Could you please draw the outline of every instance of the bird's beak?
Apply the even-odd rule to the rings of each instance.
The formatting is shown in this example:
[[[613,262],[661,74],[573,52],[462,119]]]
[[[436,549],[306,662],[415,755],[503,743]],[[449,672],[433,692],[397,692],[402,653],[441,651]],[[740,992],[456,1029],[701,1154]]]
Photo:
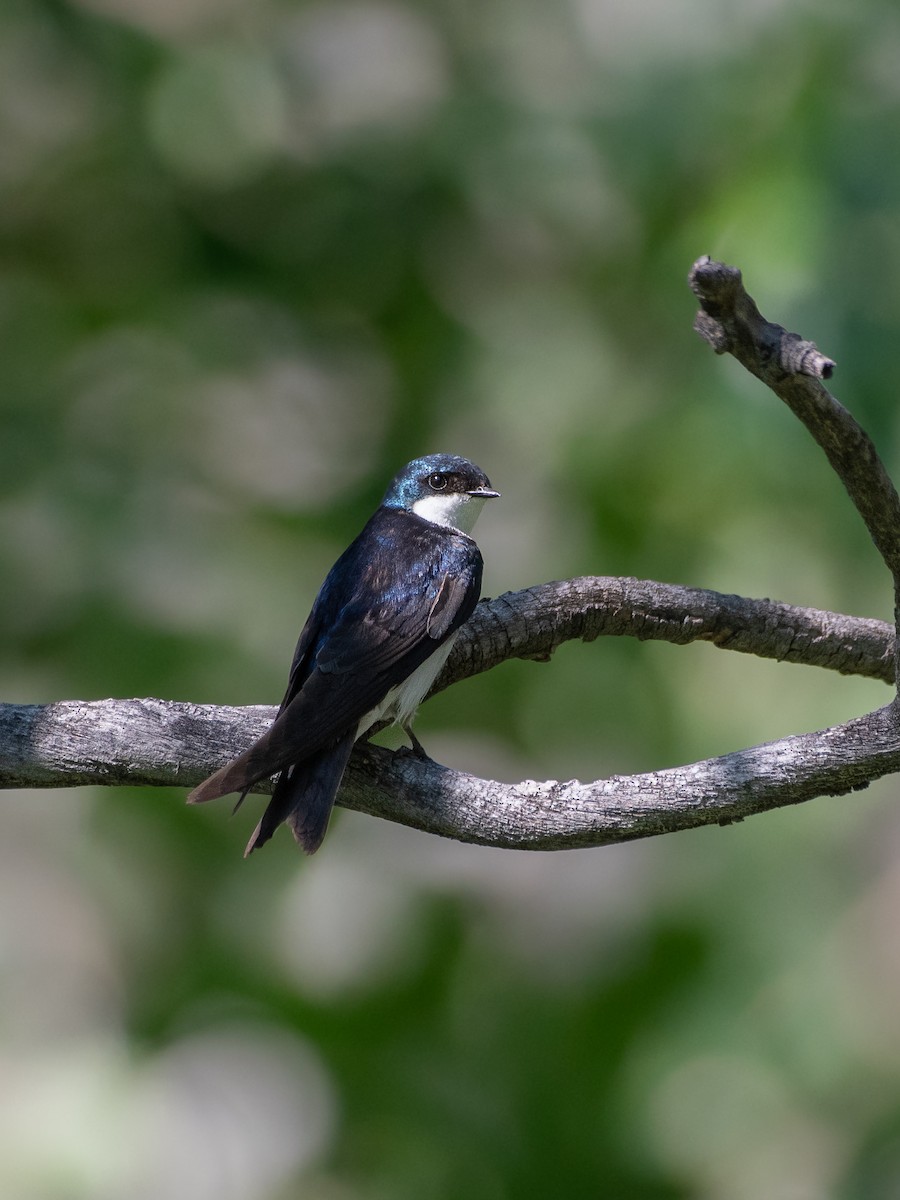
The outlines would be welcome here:
[[[497,491],[487,487],[480,487],[469,490],[468,494],[471,496],[483,499],[494,498],[499,498],[501,494]]]

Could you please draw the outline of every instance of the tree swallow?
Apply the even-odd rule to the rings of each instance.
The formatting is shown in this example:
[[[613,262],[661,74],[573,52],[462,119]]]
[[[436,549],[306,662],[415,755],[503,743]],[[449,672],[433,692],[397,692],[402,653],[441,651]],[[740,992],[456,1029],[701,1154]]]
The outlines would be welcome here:
[[[410,728],[416,711],[447,659],[459,629],[472,614],[480,594],[483,559],[470,533],[486,499],[499,496],[482,470],[462,457],[437,453],[413,460],[396,475],[375,514],[332,568],[320,590],[296,646],[286,692],[273,725],[250,749],[200,784],[187,799],[197,804],[239,791],[238,807],[254,784],[278,773],[272,797],[246,848],[245,856],[265,843],[285,820],[306,853],[316,852],[324,837],[336,795],[354,743],[385,719],[400,725],[421,757],[426,754]]]

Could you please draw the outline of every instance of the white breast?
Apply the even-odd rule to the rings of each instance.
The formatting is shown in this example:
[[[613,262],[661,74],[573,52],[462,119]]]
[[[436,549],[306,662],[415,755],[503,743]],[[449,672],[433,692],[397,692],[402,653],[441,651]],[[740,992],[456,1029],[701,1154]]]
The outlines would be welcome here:
[[[457,637],[458,631],[453,634],[422,664],[403,682],[390,690],[382,702],[362,718],[357,729],[357,739],[361,736],[374,724],[383,720],[389,720],[402,726],[407,726],[413,718],[417,709],[443,667]]]

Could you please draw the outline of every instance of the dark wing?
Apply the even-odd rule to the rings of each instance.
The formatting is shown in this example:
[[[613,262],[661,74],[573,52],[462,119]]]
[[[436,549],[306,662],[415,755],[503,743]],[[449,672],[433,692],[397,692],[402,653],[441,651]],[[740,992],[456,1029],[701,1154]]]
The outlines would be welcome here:
[[[357,595],[355,603],[346,604],[345,590],[337,582],[345,574],[355,573],[358,583],[364,582],[365,564],[359,562],[361,534],[331,571],[319,593],[298,640],[292,661],[287,688],[278,710],[279,716],[300,691],[314,664],[319,670],[341,672],[363,665],[367,656],[360,651],[360,641],[365,640],[370,652],[370,662],[376,662],[393,632],[390,612],[381,622],[366,601]],[[461,575],[438,574],[436,592],[428,614],[427,634],[438,645],[467,619],[477,602],[481,579],[481,556],[472,542],[477,562],[477,578],[473,578],[474,571],[465,569]],[[341,629],[349,626],[351,632],[356,619],[361,620],[366,630],[365,637],[342,637]],[[383,597],[391,593],[391,581],[380,577],[378,581]],[[421,560],[421,549],[416,539],[416,560]],[[474,583],[476,590],[474,600],[468,595]],[[383,554],[384,530],[378,540]],[[323,630],[330,630],[330,637],[323,636]],[[400,522],[404,528],[408,523],[408,519]]]
[[[245,792],[256,783],[344,738],[370,710],[432,654],[471,615],[480,593],[482,558],[475,543],[467,536],[436,528],[403,510],[380,509],[332,570],[321,591],[296,649],[289,687],[278,716],[269,731],[243,755],[201,784],[188,798],[195,803],[236,791]]]

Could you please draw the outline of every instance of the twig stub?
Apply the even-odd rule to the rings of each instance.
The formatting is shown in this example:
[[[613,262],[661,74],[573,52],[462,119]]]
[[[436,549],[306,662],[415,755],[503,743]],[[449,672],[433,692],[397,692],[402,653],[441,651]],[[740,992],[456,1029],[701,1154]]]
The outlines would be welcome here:
[[[741,270],[703,256],[695,262],[689,274],[689,285],[702,306],[695,319],[694,328],[711,346],[717,354],[731,352],[766,382],[771,382],[767,372],[772,371],[788,376],[801,375],[820,380],[831,378],[836,366],[835,362],[820,352],[815,344],[763,318],[753,300],[744,289]],[[740,353],[742,344],[765,370],[755,370]]]

